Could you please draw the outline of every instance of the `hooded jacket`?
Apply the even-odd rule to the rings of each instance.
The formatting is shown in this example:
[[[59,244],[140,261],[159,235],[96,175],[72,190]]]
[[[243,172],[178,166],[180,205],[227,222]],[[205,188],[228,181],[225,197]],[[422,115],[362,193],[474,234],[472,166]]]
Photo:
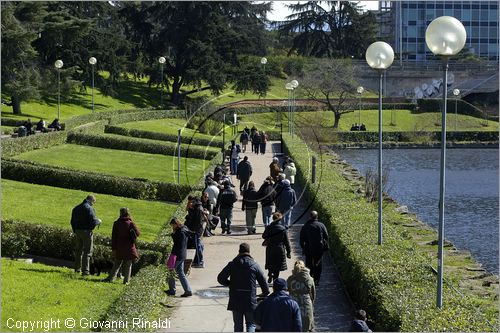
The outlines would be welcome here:
[[[270,182],[266,180],[261,186],[258,191],[259,200],[261,203],[262,207],[270,206],[274,204],[276,193],[274,189],[274,187]]]
[[[316,297],[315,285],[313,280],[309,273],[309,269],[305,269],[298,272],[294,272],[287,280],[288,289],[291,297],[298,303],[301,311],[302,323],[302,331],[312,331],[314,327],[314,314],[313,303]]]
[[[274,292],[266,299],[261,302],[257,307],[254,314],[255,321],[261,328],[261,332],[300,332],[302,329],[302,321],[299,306],[296,301],[291,298],[284,290],[279,290],[281,291]]]
[[[284,172],[284,173],[286,177],[290,182],[292,184],[294,184],[295,180],[296,170],[295,164],[292,162],[291,162],[285,167]]]
[[[171,253],[177,256],[176,260],[178,261],[186,259],[187,253],[187,247],[188,239],[191,233],[187,227],[184,225],[171,234],[173,242]]]
[[[283,188],[276,200],[277,208],[277,210],[283,213],[284,213],[291,209],[296,203],[296,196],[295,191],[291,188],[290,184],[287,184],[284,180],[282,187],[283,185]]]

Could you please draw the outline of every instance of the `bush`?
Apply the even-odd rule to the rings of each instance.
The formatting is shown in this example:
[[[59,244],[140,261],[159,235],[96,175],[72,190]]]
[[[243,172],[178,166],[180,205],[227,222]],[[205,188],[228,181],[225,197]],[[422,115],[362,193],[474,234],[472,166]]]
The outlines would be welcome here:
[[[382,132],[382,138],[383,142],[415,142],[425,137],[425,141],[441,141],[441,132],[422,132]],[[468,141],[485,142],[498,141],[499,132],[487,131],[459,131],[455,132],[447,132],[447,141]],[[378,132],[362,132],[351,131],[347,132],[335,132],[331,135],[333,141],[348,142],[378,142]]]
[[[94,135],[88,134],[70,133],[66,142],[89,146],[100,147],[110,149],[126,150],[154,154],[159,154],[172,156],[176,156],[177,152],[177,144],[168,142],[160,143],[146,141],[142,139],[138,139],[127,137],[118,137],[110,135]],[[181,153],[182,157],[210,160],[218,153],[212,149],[208,149],[192,145],[189,146],[181,145]]]
[[[27,236],[2,232],[1,237],[1,242],[2,256],[17,257],[23,256],[27,252],[29,248],[27,244],[29,239]]]
[[[144,200],[157,200],[173,202],[181,202],[191,189],[190,185],[184,184],[178,184],[162,182],[154,182],[113,176],[97,173],[81,171],[60,167],[45,165],[30,161],[24,161],[12,159],[2,159],[1,167],[2,177],[8,179],[32,183],[99,193],[107,194]]]
[[[26,136],[14,139],[2,140],[2,155],[8,157],[14,156],[25,152],[37,149],[41,149],[56,145],[62,144],[65,142],[67,133],[64,131],[59,131],[57,132],[52,132],[35,135]]]
[[[105,129],[106,133],[116,134],[124,136],[128,136],[142,138],[157,140],[162,141],[166,141],[177,142],[177,135],[162,133],[133,129],[128,129],[123,127],[107,125]],[[209,139],[193,137],[185,136],[181,136],[181,142],[185,144],[198,146],[211,147],[215,147],[222,148],[223,144],[222,140],[218,139],[211,140]]]
[[[417,102],[418,110],[414,113],[431,112],[440,112],[442,105],[442,99],[418,99]],[[457,113],[459,114],[468,115],[479,118],[484,118],[484,113],[480,109],[469,103],[463,100],[457,100]],[[447,113],[451,113],[455,112],[455,103],[451,103],[451,99],[448,99],[447,108]]]
[[[443,286],[446,299],[444,309],[437,311],[435,307],[435,276],[430,268],[433,262],[421,245],[406,236],[409,228],[402,226],[409,221],[395,213],[391,205],[384,209],[384,244],[377,245],[376,206],[368,202],[353,191],[352,184],[343,177],[343,169],[334,161],[322,155],[317,158],[318,181],[313,184],[306,181],[310,176],[310,156],[315,154],[298,138],[293,139],[288,135],[284,135],[285,152],[294,160],[298,170],[297,181],[303,186],[305,195],[314,199],[313,207],[329,230],[331,251],[343,281],[356,306],[365,309],[374,320],[374,331],[498,331],[498,310],[463,288],[464,296],[457,294],[448,283]]]

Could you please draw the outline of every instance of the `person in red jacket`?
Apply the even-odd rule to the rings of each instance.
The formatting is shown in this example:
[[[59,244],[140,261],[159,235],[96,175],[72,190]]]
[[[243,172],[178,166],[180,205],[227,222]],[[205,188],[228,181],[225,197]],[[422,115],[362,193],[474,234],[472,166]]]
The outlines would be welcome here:
[[[120,216],[114,223],[112,233],[112,241],[111,241],[113,257],[114,257],[114,263],[109,275],[105,280],[111,282],[116,276],[119,269],[123,264],[122,272],[124,276],[123,284],[128,284],[131,274],[132,263],[136,261],[139,257],[135,244],[137,238],[141,233],[133,221],[128,208],[124,207],[120,209]]]

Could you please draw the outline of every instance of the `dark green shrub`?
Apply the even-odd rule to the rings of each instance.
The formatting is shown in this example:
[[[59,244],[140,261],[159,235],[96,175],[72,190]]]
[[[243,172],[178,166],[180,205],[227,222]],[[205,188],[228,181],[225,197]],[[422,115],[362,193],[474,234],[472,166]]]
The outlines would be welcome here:
[[[134,137],[150,139],[162,141],[166,141],[177,142],[177,135],[162,133],[146,131],[134,129],[129,129],[122,127],[117,126],[113,126],[107,125],[104,132],[108,133]],[[223,148],[223,143],[221,139],[215,138],[212,140],[187,136],[181,136],[181,142],[184,144],[199,146],[210,147],[216,147]]]
[[[441,141],[441,132],[422,132],[382,132],[382,138],[383,142],[414,142],[416,136],[424,137],[431,141]],[[452,141],[474,141],[485,142],[498,141],[498,132],[488,131],[458,131],[456,132],[447,132],[447,140]],[[378,142],[378,132],[363,132],[352,131],[348,132],[335,132],[331,134],[332,141],[347,142]]]
[[[1,125],[5,126],[9,126],[18,127],[23,125],[25,121],[26,120],[21,120],[9,118],[2,117],[1,121]]]
[[[415,111],[415,113],[430,112],[440,112],[442,105],[442,99],[418,99],[417,102],[418,110]],[[480,109],[469,103],[463,100],[457,100],[457,113],[459,114],[468,115],[479,118],[484,118],[484,113]],[[447,108],[447,113],[451,113],[455,112],[455,103],[451,103],[452,99],[448,99]]]
[[[27,244],[29,238],[24,235],[20,235],[2,232],[1,237],[1,246],[2,256],[17,257],[23,256],[27,252],[29,248]]]
[[[157,200],[174,202],[178,202],[184,199],[191,189],[189,185],[176,184],[161,182],[152,182],[122,177],[111,176],[98,173],[79,171],[71,169],[40,164],[36,162],[11,159],[2,159],[1,168],[3,178],[8,179],[46,185],[113,195],[146,200]]]
[[[12,139],[2,140],[2,155],[8,157],[20,154],[24,152],[33,150],[37,149],[41,149],[56,145],[62,144],[65,142],[67,133],[64,131],[57,132],[52,132]]]
[[[124,137],[120,137],[109,135],[97,135],[74,133],[70,133],[68,136],[67,142],[83,145],[113,149],[135,151],[154,154],[159,154],[172,156],[176,156],[177,152],[177,144],[172,142],[159,143],[147,141],[139,138]],[[181,145],[181,156],[188,158],[204,159],[210,160],[218,153],[211,149],[206,149],[202,147],[191,145],[189,146]]]

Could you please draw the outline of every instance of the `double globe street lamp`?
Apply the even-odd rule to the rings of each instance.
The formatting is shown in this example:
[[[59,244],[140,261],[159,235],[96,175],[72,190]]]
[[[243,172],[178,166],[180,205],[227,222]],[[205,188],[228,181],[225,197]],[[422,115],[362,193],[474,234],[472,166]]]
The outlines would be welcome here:
[[[442,308],[443,270],[443,254],[444,232],[444,211],[445,189],[445,174],[446,152],[446,122],[447,100],[447,86],[448,62],[450,57],[459,53],[465,45],[466,37],[466,30],[460,21],[453,17],[447,16],[441,16],[432,21],[427,28],[425,35],[426,44],[433,54],[441,57],[443,61],[443,88],[441,118],[441,151],[440,174],[439,218],[438,235],[438,268],[437,291],[437,307]]]
[[[58,77],[58,118],[60,121],[60,70],[63,66],[64,64],[62,60],[56,60],[54,64],[55,68],[57,69]]]
[[[390,67],[394,59],[394,52],[391,46],[384,42],[379,41],[371,44],[366,51],[366,60],[369,66],[379,72],[379,89],[378,112],[378,127],[379,141],[378,164],[378,244],[381,245],[383,241],[382,232],[382,204],[383,200],[382,181],[382,92],[383,78],[385,70]]]
[[[97,59],[94,57],[90,57],[89,60],[89,64],[91,65],[92,69],[92,113],[94,113],[94,68],[97,62]]]

